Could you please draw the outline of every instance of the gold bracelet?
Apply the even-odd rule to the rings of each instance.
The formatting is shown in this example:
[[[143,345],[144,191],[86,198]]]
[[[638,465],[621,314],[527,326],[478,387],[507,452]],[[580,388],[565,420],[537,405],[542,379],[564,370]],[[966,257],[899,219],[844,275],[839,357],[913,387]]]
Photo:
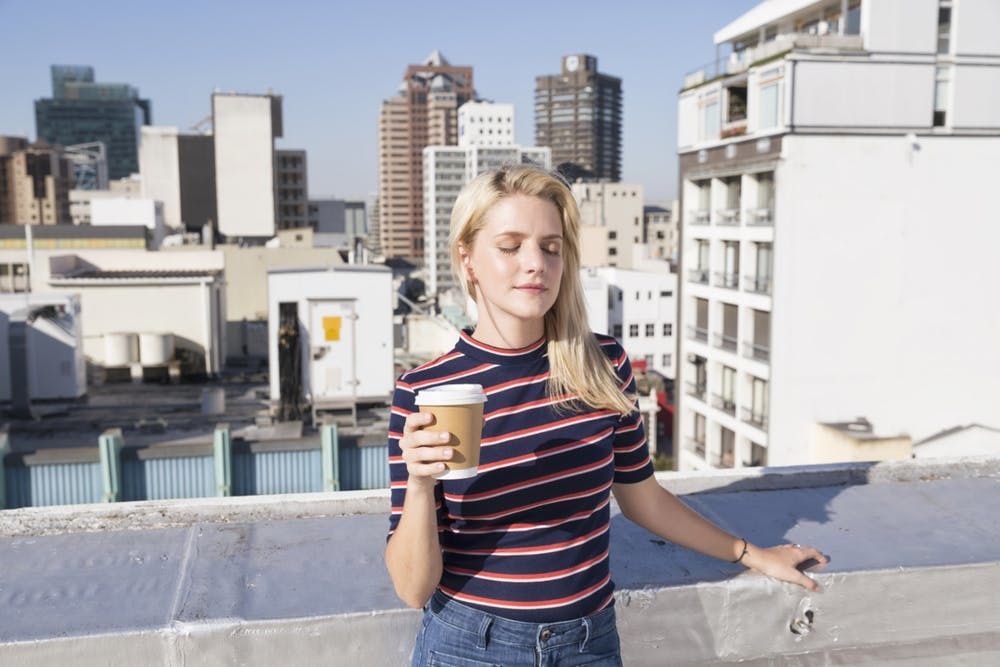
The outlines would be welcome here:
[[[746,556],[748,552],[748,541],[744,538],[740,538],[743,542],[743,547],[741,555],[736,559],[730,562],[735,563],[740,563],[744,556]]]

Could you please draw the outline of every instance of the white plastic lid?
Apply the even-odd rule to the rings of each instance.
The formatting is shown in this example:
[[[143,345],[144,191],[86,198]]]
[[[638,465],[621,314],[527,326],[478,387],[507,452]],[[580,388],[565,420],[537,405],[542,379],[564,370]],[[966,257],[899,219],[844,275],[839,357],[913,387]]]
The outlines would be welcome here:
[[[479,403],[484,403],[488,400],[480,384],[447,384],[420,390],[415,400],[417,405],[463,405]]]

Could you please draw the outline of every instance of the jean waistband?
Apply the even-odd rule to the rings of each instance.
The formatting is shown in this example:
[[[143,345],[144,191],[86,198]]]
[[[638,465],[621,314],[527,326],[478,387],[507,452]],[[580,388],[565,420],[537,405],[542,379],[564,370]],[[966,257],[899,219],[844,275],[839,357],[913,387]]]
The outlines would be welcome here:
[[[572,643],[584,643],[615,629],[615,609],[610,606],[592,615],[577,619],[547,623],[533,623],[509,619],[473,608],[457,601],[438,590],[434,594],[429,603],[429,610],[442,621],[452,626],[480,637],[480,641],[485,643],[487,638],[509,644],[533,647],[540,644],[551,646]]]

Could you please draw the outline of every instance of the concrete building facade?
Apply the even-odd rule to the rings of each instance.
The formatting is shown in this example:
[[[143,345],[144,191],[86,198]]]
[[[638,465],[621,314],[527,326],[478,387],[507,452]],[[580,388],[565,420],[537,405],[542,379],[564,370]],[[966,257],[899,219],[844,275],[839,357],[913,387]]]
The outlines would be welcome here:
[[[218,231],[225,236],[235,238],[252,237],[273,237],[276,228],[275,139],[282,136],[282,97],[270,94],[258,95],[253,94],[215,93],[212,97]]]
[[[990,283],[982,279],[981,268],[992,264],[1000,233],[985,197],[993,188],[1000,150],[1000,46],[991,27],[1000,24],[1000,5],[991,1],[865,0],[846,2],[764,2],[717,33],[714,42],[734,49],[717,71],[690,74],[678,99],[682,227],[678,438],[681,469],[736,465],[785,465],[814,461],[825,432],[816,425],[865,420],[871,432],[859,441],[904,434],[917,441],[954,426],[976,422],[996,426],[995,396],[1000,395],[1000,324]]]
[[[581,264],[585,267],[596,267],[605,266],[627,268],[633,268],[635,247],[644,242],[643,210],[644,192],[641,184],[599,182],[573,183],[571,188],[580,210],[582,243]]]
[[[206,224],[217,220],[216,204],[214,140],[211,135],[182,133],[176,127],[148,126],[142,128],[142,139],[139,151],[139,166],[142,196],[163,202],[164,223],[171,228],[198,231]]]
[[[39,225],[65,224],[71,222],[69,206],[69,191],[73,185],[73,173],[71,164],[59,146],[51,146],[44,144],[30,144],[19,138],[6,138],[0,145],[0,176],[4,180],[0,193],[0,222]]]
[[[481,101],[469,101],[458,108],[458,125],[459,131],[458,142],[459,146],[480,146],[503,147],[516,145],[514,129],[514,105]]]
[[[277,203],[277,229],[303,228],[309,225],[309,217],[307,175],[307,156],[305,150],[280,149],[275,152],[275,184]]]
[[[597,179],[621,180],[622,141],[622,79],[598,72],[597,57],[588,54],[564,55],[560,74],[536,76],[535,93],[535,144],[552,148],[554,164],[558,167],[568,163]]]
[[[418,266],[424,262],[424,240],[423,149],[427,146],[455,146],[458,142],[458,108],[475,97],[472,66],[452,66],[436,49],[420,64],[408,66],[396,95],[383,101],[379,121],[379,200],[377,226],[382,254],[390,258],[402,258]]]

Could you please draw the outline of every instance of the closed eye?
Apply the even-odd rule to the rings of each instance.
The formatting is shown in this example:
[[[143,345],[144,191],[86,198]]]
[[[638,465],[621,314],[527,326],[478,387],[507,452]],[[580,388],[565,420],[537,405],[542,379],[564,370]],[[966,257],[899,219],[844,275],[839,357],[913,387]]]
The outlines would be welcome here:
[[[503,254],[511,255],[515,253],[519,250],[520,246],[510,248],[504,247],[497,247]],[[560,252],[558,247],[553,247],[549,248],[543,248],[542,250],[547,254],[553,256],[559,256]]]

